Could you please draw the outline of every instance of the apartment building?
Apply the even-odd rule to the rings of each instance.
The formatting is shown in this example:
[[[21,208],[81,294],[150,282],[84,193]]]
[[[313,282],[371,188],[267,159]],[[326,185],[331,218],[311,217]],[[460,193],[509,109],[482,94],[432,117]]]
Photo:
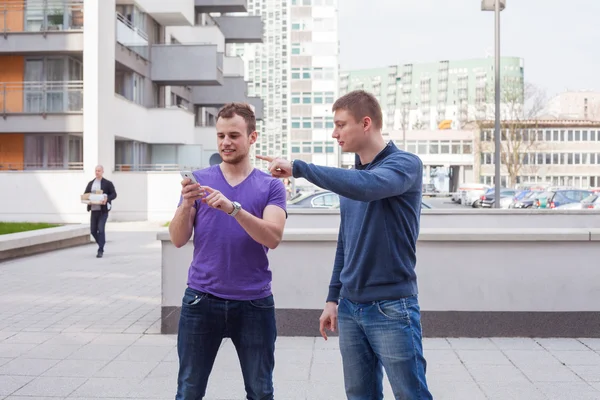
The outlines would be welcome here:
[[[341,71],[339,89],[341,95],[353,90],[361,89],[373,93],[378,99],[383,110],[384,122],[384,130],[411,130],[462,129],[470,121],[486,118],[486,112],[493,108],[494,100],[493,92],[494,84],[494,58],[458,60],[445,60],[427,63],[409,63],[380,68],[361,70]],[[500,65],[504,88],[516,92],[523,91],[524,59],[512,57],[502,57]],[[502,104],[502,110],[510,108],[510,104]],[[506,100],[510,96],[501,96]]]
[[[333,120],[332,106],[339,94],[338,86],[339,72],[339,49],[337,7],[337,0],[291,0],[291,126],[290,137],[291,157],[322,165],[335,166],[339,165],[340,152],[337,143],[331,136],[334,125]]]
[[[261,15],[265,23],[265,42],[256,46],[251,44],[231,46],[230,53],[242,56],[247,65],[250,94],[261,97],[265,103],[265,116],[255,149],[258,154],[270,153],[325,165],[338,165],[338,147],[331,137],[333,118],[331,107],[338,96],[338,73],[339,53],[337,19],[337,0],[285,0],[281,1],[255,0],[249,6],[249,15]]]
[[[545,111],[548,115],[558,119],[566,119],[587,120],[600,121],[600,92],[586,91],[566,91],[555,96],[549,101]]]
[[[88,217],[78,198],[97,165],[104,165],[106,177],[114,181],[119,195],[111,214],[114,219],[142,220],[171,218],[179,197],[179,170],[202,168],[220,161],[216,145],[215,116],[219,107],[229,101],[245,101],[253,105],[259,119],[264,115],[262,99],[248,96],[243,60],[225,55],[225,45],[233,43],[261,43],[264,31],[261,17],[231,15],[247,11],[247,0],[179,0],[175,1],[145,0],[126,1],[120,0],[0,0],[0,168],[0,182],[9,197],[4,196],[0,205],[0,220],[21,220],[78,222]]]
[[[240,57],[244,60],[249,95],[261,98],[264,103],[264,119],[257,124],[258,138],[254,148],[256,154],[275,154],[285,157],[289,157],[289,97],[290,27],[290,5],[289,0],[276,1],[266,0],[251,0],[248,5],[248,11],[245,15],[262,18],[264,25],[264,39],[262,43],[230,44],[226,50],[227,54]],[[257,162],[258,167],[262,164]]]
[[[513,165],[511,174],[503,161],[501,182],[503,186],[513,186],[519,183],[532,182],[545,182],[554,185],[565,185],[581,188],[600,187],[600,122],[581,120],[533,120],[531,121],[520,121],[511,127],[511,122],[503,122],[502,145],[501,156],[509,161]],[[475,167],[481,183],[494,184],[494,136],[493,121],[489,121],[476,136],[476,148]]]

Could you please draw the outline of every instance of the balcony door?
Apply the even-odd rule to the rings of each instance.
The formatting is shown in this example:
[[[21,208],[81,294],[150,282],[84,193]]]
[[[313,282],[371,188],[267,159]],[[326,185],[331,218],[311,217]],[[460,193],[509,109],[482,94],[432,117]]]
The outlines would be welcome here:
[[[57,113],[82,110],[82,90],[79,86],[82,78],[82,66],[78,60],[67,57],[45,57],[43,58],[28,58],[25,63],[24,102],[24,111],[31,113]]]

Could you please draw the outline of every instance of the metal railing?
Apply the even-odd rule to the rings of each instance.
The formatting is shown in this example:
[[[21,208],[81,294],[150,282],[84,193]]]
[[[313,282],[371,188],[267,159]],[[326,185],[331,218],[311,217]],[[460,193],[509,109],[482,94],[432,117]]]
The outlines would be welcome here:
[[[117,21],[116,28],[116,38],[117,42],[133,51],[144,59],[149,60],[149,51],[148,36],[146,32],[136,26],[127,18],[118,12],[116,12],[116,17]]]
[[[115,164],[115,171],[124,172],[172,172],[184,170],[196,170],[202,168],[199,166],[189,166],[177,164]]]
[[[35,114],[58,113],[80,113],[83,109],[83,81],[34,81],[30,82],[0,82],[0,114],[4,115],[9,114]]]
[[[83,0],[39,0],[35,1],[17,0],[5,0],[0,5],[0,31],[6,36],[10,33],[27,32],[40,32],[78,30],[82,30],[84,25],[84,10]]]
[[[55,163],[49,162],[45,163],[41,162],[16,163],[10,162],[4,162],[0,161],[0,171],[12,171],[35,170],[83,170],[83,162],[63,162]]]

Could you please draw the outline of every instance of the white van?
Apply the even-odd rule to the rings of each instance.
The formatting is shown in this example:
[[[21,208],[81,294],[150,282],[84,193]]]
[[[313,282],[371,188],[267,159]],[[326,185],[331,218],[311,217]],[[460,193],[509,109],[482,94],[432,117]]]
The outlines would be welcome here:
[[[459,186],[457,192],[458,192],[460,203],[465,206],[472,206],[475,201],[479,200],[482,195],[492,187],[484,184],[476,183],[464,183]]]

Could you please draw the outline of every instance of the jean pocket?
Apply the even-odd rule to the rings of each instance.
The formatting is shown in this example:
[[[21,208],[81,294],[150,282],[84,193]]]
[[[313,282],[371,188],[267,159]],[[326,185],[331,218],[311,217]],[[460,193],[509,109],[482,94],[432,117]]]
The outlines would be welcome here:
[[[250,300],[249,303],[253,306],[257,308],[266,309],[274,308],[275,307],[273,295],[271,295],[264,298],[254,300]]]
[[[409,318],[408,312],[406,304],[403,300],[385,300],[376,302],[379,313],[385,317],[392,320],[408,320]]]
[[[194,306],[198,304],[204,299],[206,298],[207,294],[202,292],[195,291],[188,288],[185,292],[182,301],[183,306]]]

